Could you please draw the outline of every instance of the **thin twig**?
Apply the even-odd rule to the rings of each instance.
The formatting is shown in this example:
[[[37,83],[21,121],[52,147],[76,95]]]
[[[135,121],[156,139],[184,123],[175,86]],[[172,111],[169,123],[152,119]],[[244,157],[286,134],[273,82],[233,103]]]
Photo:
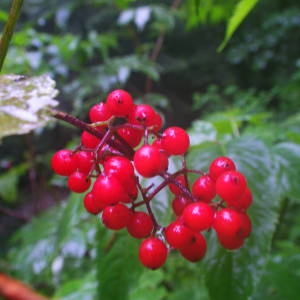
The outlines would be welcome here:
[[[156,43],[155,41],[154,47],[149,57],[152,62],[154,62],[156,61],[158,57],[164,42],[166,34],[166,30],[162,30],[157,38]],[[146,79],[145,90],[145,94],[149,93],[152,87],[152,81],[150,77],[148,76]],[[172,12],[176,10],[179,6],[181,2],[181,0],[174,0],[170,8],[171,13]]]
[[[53,117],[54,117],[61,120],[66,122],[84,131],[86,131],[98,138],[101,139],[104,137],[105,133],[102,132],[98,130],[89,124],[75,117],[64,112],[53,109],[51,111]],[[115,139],[110,138],[112,139],[107,140],[107,144],[108,144],[121,152],[127,157],[132,160],[134,153],[134,151],[130,145],[124,140],[119,136],[116,134],[114,134]]]
[[[12,37],[15,25],[19,17],[21,9],[23,2],[23,0],[13,0],[7,22],[6,23],[0,41],[0,71],[1,71],[7,52],[10,41]]]

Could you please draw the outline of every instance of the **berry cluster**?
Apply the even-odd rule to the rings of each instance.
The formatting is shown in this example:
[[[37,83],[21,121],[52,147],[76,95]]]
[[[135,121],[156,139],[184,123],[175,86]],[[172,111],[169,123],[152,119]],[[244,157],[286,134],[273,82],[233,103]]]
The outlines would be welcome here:
[[[243,174],[237,170],[235,163],[228,157],[218,157],[211,162],[207,173],[187,168],[185,159],[190,143],[188,133],[180,127],[169,127],[161,132],[163,122],[161,116],[150,106],[146,104],[135,105],[130,94],[123,90],[114,90],[107,97],[106,101],[94,105],[89,112],[90,122],[82,133],[80,145],[74,150],[63,149],[58,151],[53,155],[51,163],[53,170],[61,176],[67,176],[67,183],[70,190],[77,193],[86,193],[83,200],[84,206],[89,213],[99,215],[102,222],[108,229],[117,230],[125,228],[132,237],[142,240],[139,249],[139,259],[144,266],[153,269],[161,267],[165,262],[170,251],[177,250],[186,259],[193,262],[199,261],[205,255],[206,249],[205,231],[214,230],[221,246],[230,250],[240,248],[251,231],[251,221],[246,212],[252,202],[252,195]],[[151,207],[156,195],[164,188],[169,188],[173,195],[172,206],[174,220],[166,226],[160,225]],[[174,155],[179,156],[182,160],[182,167],[174,173],[168,172],[169,158]],[[141,178],[151,178],[159,175],[163,181],[158,185],[141,186]]]

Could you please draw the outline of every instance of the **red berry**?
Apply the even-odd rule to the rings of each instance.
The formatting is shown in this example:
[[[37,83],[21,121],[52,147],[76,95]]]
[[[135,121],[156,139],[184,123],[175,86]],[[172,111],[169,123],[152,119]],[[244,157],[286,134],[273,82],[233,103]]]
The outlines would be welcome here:
[[[118,135],[124,139],[130,146],[134,148],[138,146],[140,143],[143,136],[143,131],[138,129],[132,128],[123,127],[118,129],[117,130]]]
[[[122,184],[125,184],[131,180],[134,175],[134,168],[131,162],[128,158],[121,156],[113,156],[109,158],[103,163],[104,173],[109,176],[112,175],[119,179]]]
[[[220,210],[215,214],[215,215],[213,223],[213,227],[217,234],[219,240],[223,241],[227,240],[236,239],[242,239],[245,237],[246,233],[244,230],[243,225],[243,221],[241,216],[240,213],[235,210],[231,208],[224,208]]]
[[[84,151],[77,151],[74,155],[74,159],[76,162],[77,168],[79,171],[87,174],[91,171],[94,164],[94,156],[92,152]]]
[[[126,184],[123,184],[123,187],[131,200],[135,200],[136,199],[138,195],[137,180],[136,176],[134,175],[127,179],[127,180]]]
[[[118,230],[126,227],[130,218],[131,214],[131,212],[129,208],[123,204],[118,204],[114,205],[105,207],[103,210],[102,215],[102,221],[105,226],[110,229],[114,230]]]
[[[205,230],[210,228],[212,224],[214,215],[214,209],[206,203],[202,202],[194,202],[196,203],[189,204],[183,211],[182,215],[184,223],[190,228],[195,231],[200,231]]]
[[[242,220],[240,236],[243,236],[241,237],[246,238],[250,236],[252,229],[252,223],[250,218],[246,213],[242,212],[240,212],[240,216]]]
[[[175,183],[171,183],[168,185],[170,190],[174,195],[178,195],[182,194],[182,189],[180,189]],[[187,183],[184,175],[179,175],[175,177],[176,182],[177,182],[181,185],[186,188],[187,187]]]
[[[234,164],[233,160],[228,157],[224,156],[222,156],[214,159],[211,163],[209,167],[209,174],[213,180],[215,180],[223,173],[227,171],[235,171],[236,169],[235,162]]]
[[[100,139],[98,138],[86,131],[84,131],[81,135],[81,142],[84,147],[89,148],[96,148],[100,142]]]
[[[141,147],[135,152],[133,162],[134,160],[134,165],[139,174],[147,178],[149,178],[157,175],[167,170],[168,166],[168,159],[165,153],[161,151],[156,147],[149,145],[145,145]]]
[[[167,258],[168,252],[166,245],[159,239],[155,237],[151,237],[142,241],[142,242],[139,248],[139,258],[142,264],[146,267],[154,270],[162,266],[165,262]]]
[[[184,209],[188,204],[192,203],[192,200],[181,195],[174,198],[172,202],[172,208],[176,216],[180,216],[182,213]]]
[[[165,228],[164,234],[165,232],[165,237],[169,245],[174,248],[180,248],[185,246],[192,242],[194,236],[194,232],[189,228],[185,226],[182,222],[178,221],[175,221],[171,223]]]
[[[130,199],[128,195],[125,191],[121,183],[117,177],[111,176],[99,175],[94,183],[92,191],[94,193],[96,200],[99,204],[101,206],[106,206],[115,204],[119,202],[130,202]]]
[[[194,233],[194,235],[191,243],[189,243],[179,249],[181,255],[186,259],[192,262],[196,262],[202,259],[205,255],[207,246],[206,245],[206,241],[204,237],[201,233]]]
[[[101,122],[109,120],[112,116],[111,112],[110,112],[105,103],[101,102],[91,107],[89,111],[89,118],[92,123]]]
[[[86,194],[83,201],[86,211],[92,214],[97,214],[101,212],[103,208],[102,206],[102,208],[98,206],[94,195],[92,192],[90,192]]]
[[[52,156],[51,165],[52,168],[55,173],[62,176],[68,176],[72,174],[76,169],[76,163],[74,159],[74,156],[72,151],[67,149],[63,149],[58,151]]]
[[[239,199],[239,200],[234,203],[234,208],[239,209],[243,211],[247,210],[252,203],[253,201],[252,193],[250,189],[247,186],[242,195]]]
[[[150,235],[154,227],[154,225],[150,215],[144,212],[133,212],[131,216],[127,225],[127,229],[130,235],[134,237],[135,238],[144,238]]]
[[[133,99],[129,93],[123,90],[119,89],[117,89],[108,94],[107,98],[106,99],[106,105],[108,109],[111,113],[112,115],[122,117],[128,117],[134,107]]]
[[[179,127],[168,127],[163,133],[161,141],[161,144],[163,148],[168,153],[172,155],[182,155],[186,153],[189,147],[190,143],[189,136],[185,130]]]
[[[216,182],[216,193],[230,206],[235,206],[235,205],[239,200],[242,196],[247,186],[247,183],[245,178],[244,175],[237,171],[226,171],[219,176]]]
[[[192,187],[192,194],[200,201],[207,202],[207,203],[211,201],[215,196],[216,195],[215,188],[215,184],[214,182],[209,175],[203,175],[197,179],[196,180],[193,184]]]
[[[159,132],[163,125],[163,120],[159,113],[155,112],[157,113],[154,116],[154,118],[151,125],[152,125],[152,128],[154,132]]]
[[[70,190],[77,193],[82,193],[88,190],[91,184],[91,182],[90,178],[88,178],[86,174],[79,171],[75,171],[75,172],[71,174],[68,178],[68,179],[67,183]]]
[[[238,237],[226,237],[220,236],[222,237],[218,237],[218,239],[222,247],[229,250],[234,250],[238,249],[243,246],[244,242],[244,238]]]
[[[146,127],[153,126],[156,117],[156,113],[154,109],[149,105],[145,104],[140,104],[135,106],[129,118],[129,122],[133,124],[135,124],[142,125]]]

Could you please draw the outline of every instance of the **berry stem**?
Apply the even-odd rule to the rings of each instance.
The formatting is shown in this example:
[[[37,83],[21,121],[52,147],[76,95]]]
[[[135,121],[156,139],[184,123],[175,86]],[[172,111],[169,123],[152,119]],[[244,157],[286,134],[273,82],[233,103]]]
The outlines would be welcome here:
[[[147,196],[143,188],[140,184],[139,180],[137,180],[137,186],[141,193],[143,200],[143,204],[145,204],[148,212],[153,222],[154,226],[154,232],[156,232],[160,227],[160,226],[157,221],[152,210],[151,205],[150,207],[150,202],[152,198],[153,197],[147,197]]]
[[[181,191],[183,195],[195,202],[196,200],[192,194],[189,190],[189,189],[184,186],[175,179],[176,176],[181,173],[185,171],[185,169],[183,169],[173,174],[163,173],[159,175],[164,178],[166,183],[166,184],[171,183],[177,186]]]
[[[58,119],[68,123],[84,131],[86,131],[98,138],[101,139],[103,138],[105,134],[104,133],[99,131],[95,128],[89,124],[75,117],[64,112],[53,109],[50,111],[52,112],[52,116]],[[134,153],[134,151],[130,145],[124,140],[119,136],[117,134],[113,136],[117,139],[111,139],[111,138],[106,141],[109,145],[115,148],[119,151],[123,153],[126,157],[132,160]]]

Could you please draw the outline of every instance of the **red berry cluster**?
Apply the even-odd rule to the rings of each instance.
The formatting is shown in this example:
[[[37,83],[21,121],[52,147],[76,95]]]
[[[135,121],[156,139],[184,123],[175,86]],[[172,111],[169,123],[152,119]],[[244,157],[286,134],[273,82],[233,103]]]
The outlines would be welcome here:
[[[114,90],[107,97],[106,101],[94,105],[89,112],[90,122],[82,133],[80,145],[73,151],[66,149],[59,150],[53,155],[51,163],[53,169],[57,174],[68,177],[68,188],[74,192],[81,193],[86,192],[83,202],[86,210],[90,213],[99,215],[102,222],[108,229],[117,230],[125,228],[132,237],[142,240],[139,250],[139,259],[144,266],[153,269],[161,267],[165,262],[170,251],[176,249],[186,259],[193,262],[199,261],[205,254],[207,246],[204,231],[214,230],[220,243],[224,248],[232,250],[241,247],[251,231],[251,221],[247,214],[247,210],[252,202],[252,195],[243,174],[237,170],[234,162],[229,157],[219,157],[212,161],[207,173],[187,168],[185,159],[190,143],[188,133],[180,127],[168,127],[161,134],[162,118],[152,107],[146,104],[135,105],[130,94],[123,90]],[[167,186],[173,195],[172,208],[175,218],[167,227],[160,225],[151,207],[151,203],[159,192]],[[174,173],[168,172],[169,158],[174,155],[180,156],[182,160],[182,167]],[[151,178],[159,175],[163,181],[158,185],[141,186],[141,178]]]

